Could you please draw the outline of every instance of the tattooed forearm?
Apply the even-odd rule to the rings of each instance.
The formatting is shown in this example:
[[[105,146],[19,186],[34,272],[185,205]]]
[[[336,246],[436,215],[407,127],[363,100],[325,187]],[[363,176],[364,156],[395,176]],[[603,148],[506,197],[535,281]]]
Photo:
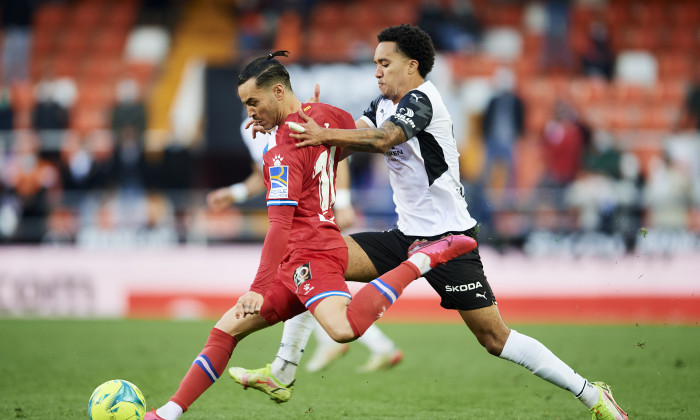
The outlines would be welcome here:
[[[344,132],[353,136],[345,141],[340,145],[355,151],[383,153],[396,145],[406,141],[404,132],[401,128],[391,123],[385,123],[379,128],[374,128],[358,129]]]

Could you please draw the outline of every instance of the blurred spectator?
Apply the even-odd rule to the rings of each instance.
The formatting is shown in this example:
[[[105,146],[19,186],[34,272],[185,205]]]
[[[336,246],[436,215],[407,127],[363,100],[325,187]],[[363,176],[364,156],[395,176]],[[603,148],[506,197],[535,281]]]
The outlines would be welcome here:
[[[36,85],[36,103],[32,112],[32,124],[33,128],[40,131],[47,130],[62,130],[68,128],[68,109],[60,104],[56,99],[56,85],[50,80],[43,80]]]
[[[448,14],[450,30],[453,31],[451,43],[453,51],[464,51],[471,52],[477,49],[480,40],[482,35],[482,28],[474,13],[474,8],[470,0],[451,0],[448,4]]]
[[[119,144],[125,128],[129,128],[135,131],[138,136],[143,136],[146,125],[146,114],[145,105],[143,101],[141,89],[139,85],[135,80],[127,78],[119,81],[116,87],[116,103],[112,111],[111,126],[117,141]]]
[[[642,225],[643,211],[641,195],[644,184],[644,180],[641,173],[639,159],[632,153],[626,152],[621,155],[620,162],[620,170],[621,178],[616,186],[616,196],[618,201],[618,205],[613,224],[616,232],[621,234],[626,247],[627,251],[633,250],[636,242],[639,231]]]
[[[2,87],[0,90],[0,139],[6,135],[1,132],[12,130],[14,126],[14,113],[12,108],[11,99],[11,93],[8,88]]]
[[[696,59],[693,68],[693,76],[688,89],[685,100],[685,117],[685,121],[683,125],[689,129],[692,129],[700,132],[700,59]]]
[[[650,164],[650,172],[644,192],[644,202],[648,208],[648,215],[652,227],[662,230],[671,230],[678,231],[685,230],[688,225],[688,213],[692,200],[692,195],[689,177],[667,153],[662,158],[654,158]]]
[[[93,160],[92,183],[95,189],[112,189],[119,186],[115,164],[115,147],[112,134],[109,130],[93,130],[85,137],[85,144]]]
[[[448,2],[447,9],[443,8],[442,2],[438,0],[423,0],[419,16],[418,26],[430,34],[437,51],[466,52],[471,52],[476,49],[481,37],[482,28],[474,14],[473,7],[470,0],[452,0]]]
[[[17,212],[16,216],[19,222],[18,229],[15,235],[18,241],[25,241],[38,242],[45,233],[45,219],[48,214],[49,202],[48,192],[59,187],[57,170],[50,163],[39,156],[39,143],[31,131],[16,132],[12,154],[2,172],[2,180],[7,190],[16,201],[17,205],[13,207]]]
[[[547,20],[544,37],[542,62],[545,69],[557,69],[570,70],[572,63],[572,59],[571,48],[569,40],[569,23],[570,18],[569,14],[570,8],[569,0],[548,0],[546,4]]]
[[[114,152],[113,163],[115,174],[116,186],[122,190],[132,192],[142,192],[146,187],[146,176],[147,166],[144,151],[144,146],[143,137],[137,133],[136,129],[132,127],[125,127],[122,131]]]
[[[169,246],[177,243],[177,236],[174,224],[173,208],[171,202],[162,195],[158,194],[150,194],[137,202],[120,200],[117,195],[109,194],[102,197],[93,215],[88,209],[88,214],[83,215],[86,221],[77,233],[76,242],[81,247],[102,249],[117,248],[131,248],[141,246]]]
[[[541,183],[543,187],[557,189],[567,187],[576,177],[580,170],[583,151],[583,134],[577,122],[575,111],[568,104],[558,101],[555,105],[553,119],[546,124],[543,137],[543,147],[545,170]],[[559,202],[555,198],[555,203]]]
[[[89,133],[86,137],[80,137],[76,132],[71,132],[66,135],[61,146],[61,160],[60,169],[63,186],[66,191],[78,193],[71,195],[75,202],[80,202],[83,196],[80,192],[114,187],[116,183],[114,179],[115,173],[113,161],[114,149],[110,133],[103,130],[98,130]]]
[[[178,239],[174,221],[174,212],[172,204],[163,194],[151,193],[146,198],[145,221],[138,231],[137,237],[140,245],[155,246],[160,246],[173,245],[177,243]]]
[[[500,68],[494,73],[493,84],[495,94],[490,100],[486,108],[483,119],[483,132],[486,148],[486,160],[481,179],[481,184],[485,186],[491,186],[494,165],[498,163],[505,165],[506,173],[506,187],[514,187],[514,171],[513,148],[519,137],[523,135],[524,125],[524,109],[522,101],[515,92],[515,76],[509,68]]]
[[[240,16],[239,41],[239,45],[242,50],[251,51],[263,50],[268,43],[266,36],[265,21],[262,15],[256,11],[247,11]]]
[[[579,218],[579,227],[585,231],[601,231],[609,234],[615,231],[615,217],[620,204],[617,185],[620,175],[621,152],[614,146],[612,135],[606,131],[598,130],[593,137],[593,143],[585,148],[583,161],[580,175],[571,185],[566,194],[567,202],[577,211]]]
[[[614,73],[615,55],[611,48],[608,31],[604,24],[598,20],[591,23],[588,42],[585,50],[581,58],[583,73],[588,76],[605,78],[608,81],[612,80]]]
[[[77,226],[76,219],[70,210],[66,208],[60,207],[51,211],[47,224],[47,231],[41,241],[44,244],[57,246],[64,245],[71,245],[74,243]]]
[[[71,133],[65,136],[61,149],[60,171],[62,183],[65,191],[87,190],[93,187],[91,176],[93,169],[93,162],[91,154],[84,146],[81,138],[76,133]]]
[[[619,179],[621,175],[620,161],[622,155],[620,151],[616,146],[614,137],[610,132],[603,130],[597,130],[594,135],[591,144],[586,145],[583,156],[582,166],[582,170],[586,172],[599,174],[611,179]]]
[[[119,225],[117,202],[114,196],[110,195],[102,198],[94,214],[86,215],[82,215],[85,220],[79,229],[76,238],[76,244],[82,247],[89,248],[112,248],[120,246],[123,247],[133,245],[133,229]]]
[[[131,79],[124,79],[119,82],[116,89],[117,102],[112,113],[112,127],[115,145],[114,156],[114,169],[118,187],[124,190],[133,191],[142,191],[145,187],[145,181],[146,163],[144,155],[144,136],[146,125],[146,111],[139,84]]]
[[[2,3],[2,13],[0,13],[1,27],[3,30],[2,45],[0,46],[2,53],[0,74],[2,74],[2,84],[6,85],[17,80],[25,80],[28,78],[29,62],[29,48],[31,40],[30,24],[35,1],[21,0],[4,0]]]

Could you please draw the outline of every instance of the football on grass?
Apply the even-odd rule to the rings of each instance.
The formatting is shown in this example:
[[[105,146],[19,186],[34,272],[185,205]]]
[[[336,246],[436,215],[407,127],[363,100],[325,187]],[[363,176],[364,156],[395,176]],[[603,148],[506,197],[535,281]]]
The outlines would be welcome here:
[[[142,420],[145,414],[146,403],[142,392],[133,384],[125,380],[116,379],[108,381],[97,387],[92,394],[89,401],[88,411],[90,420]]]

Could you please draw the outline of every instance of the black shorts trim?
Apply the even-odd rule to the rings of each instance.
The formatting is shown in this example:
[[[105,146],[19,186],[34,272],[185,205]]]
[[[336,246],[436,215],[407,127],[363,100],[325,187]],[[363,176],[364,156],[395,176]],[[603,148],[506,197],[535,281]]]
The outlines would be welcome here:
[[[441,307],[448,309],[468,310],[491,306],[497,302],[486,277],[477,247],[474,251],[452,260],[426,273],[425,278],[441,298]],[[373,263],[379,273],[385,273],[393,269],[406,260],[409,246],[416,240],[424,239],[434,240],[449,234],[463,234],[476,239],[476,228],[461,232],[449,232],[428,238],[405,235],[397,229],[380,232],[364,232],[350,235],[365,252]]]

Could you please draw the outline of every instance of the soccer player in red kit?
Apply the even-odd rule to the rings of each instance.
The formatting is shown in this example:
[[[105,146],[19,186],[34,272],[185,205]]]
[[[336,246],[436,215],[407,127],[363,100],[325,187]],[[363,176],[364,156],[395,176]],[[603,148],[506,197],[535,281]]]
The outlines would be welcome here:
[[[288,123],[303,122],[297,113],[302,110],[324,126],[331,128],[354,128],[354,120],[347,112],[325,104],[302,104],[293,93],[287,70],[274,56],[287,56],[287,51],[279,51],[255,60],[246,66],[238,77],[238,93],[257,126],[265,130],[277,127],[277,134],[270,141],[264,155],[264,171],[270,227],[264,242],[259,269],[250,290],[215,324],[204,347],[182,380],[176,392],[165,405],[146,414],[143,420],[177,420],[193,402],[217,380],[225,368],[237,343],[249,334],[309,310],[334,341],[345,342],[355,340],[390,307],[408,284],[433,268],[477,248],[475,240],[465,235],[448,236],[431,242],[421,242],[412,247],[403,263],[364,286],[352,299],[344,279],[348,258],[348,249],[335,223],[332,208],[335,196],[335,173],[341,150],[334,146],[297,148]],[[278,392],[291,391],[293,384],[279,385]]]

